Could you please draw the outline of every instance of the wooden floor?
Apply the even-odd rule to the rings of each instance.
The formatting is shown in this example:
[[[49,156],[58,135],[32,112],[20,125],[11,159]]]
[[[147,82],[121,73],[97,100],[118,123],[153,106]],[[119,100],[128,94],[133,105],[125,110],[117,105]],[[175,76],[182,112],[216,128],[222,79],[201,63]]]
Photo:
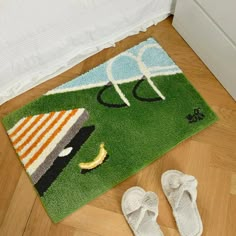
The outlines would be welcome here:
[[[172,18],[169,18],[156,26],[149,28],[147,32],[123,40],[114,48],[106,49],[76,66],[72,69],[5,104],[0,107],[0,113],[1,117],[35,99],[50,89],[70,80],[151,36],[158,40],[163,47],[182,70],[191,82],[218,115],[220,119],[218,122],[181,144],[148,167],[74,213],[58,224],[53,224],[50,220],[41,204],[12,147],[1,124],[0,127],[0,138],[1,142],[0,151],[0,235],[19,236],[46,235],[68,235],[93,236],[97,235],[108,236],[127,236],[132,234],[121,212],[120,201],[123,193],[127,188],[137,185],[147,190],[156,192],[160,199],[158,221],[165,235],[174,236],[179,235],[170,208],[162,192],[160,181],[161,174],[168,169],[177,169],[195,176],[198,180],[198,204],[204,227],[204,235],[211,236],[236,236],[236,104],[211,73],[174,29],[171,24]]]

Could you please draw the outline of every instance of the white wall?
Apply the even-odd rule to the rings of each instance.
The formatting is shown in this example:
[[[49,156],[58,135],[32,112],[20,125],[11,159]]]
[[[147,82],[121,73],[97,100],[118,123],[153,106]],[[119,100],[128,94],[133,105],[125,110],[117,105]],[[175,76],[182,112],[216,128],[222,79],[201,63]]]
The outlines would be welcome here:
[[[236,14],[232,14],[235,9],[236,11],[236,1],[230,0],[225,1],[213,0],[177,0],[177,2],[173,24],[173,25],[180,34],[198,55],[221,83],[234,98],[236,101]]]

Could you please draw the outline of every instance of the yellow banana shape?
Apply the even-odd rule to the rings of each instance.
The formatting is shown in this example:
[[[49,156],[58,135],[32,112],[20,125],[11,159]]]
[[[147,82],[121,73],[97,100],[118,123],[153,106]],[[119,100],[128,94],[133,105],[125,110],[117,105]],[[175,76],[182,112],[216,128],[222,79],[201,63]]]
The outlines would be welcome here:
[[[100,149],[98,154],[94,159],[93,161],[84,163],[79,163],[79,167],[82,169],[84,169],[89,170],[94,168],[101,164],[102,164],[105,159],[107,155],[107,152],[105,148],[104,147],[104,143],[101,143],[100,145]]]

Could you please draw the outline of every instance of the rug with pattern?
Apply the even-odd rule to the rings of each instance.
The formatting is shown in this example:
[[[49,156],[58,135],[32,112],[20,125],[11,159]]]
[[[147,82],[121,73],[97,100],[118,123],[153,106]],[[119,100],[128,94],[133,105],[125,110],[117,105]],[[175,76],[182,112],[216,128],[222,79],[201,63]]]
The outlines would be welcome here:
[[[58,222],[74,211],[126,179],[159,158],[179,143],[209,126],[217,120],[216,116],[203,99],[188,81],[180,69],[154,39],[149,39],[115,57],[77,78],[50,91],[38,99],[4,117],[2,121],[19,158],[38,194],[45,209],[53,222]]]

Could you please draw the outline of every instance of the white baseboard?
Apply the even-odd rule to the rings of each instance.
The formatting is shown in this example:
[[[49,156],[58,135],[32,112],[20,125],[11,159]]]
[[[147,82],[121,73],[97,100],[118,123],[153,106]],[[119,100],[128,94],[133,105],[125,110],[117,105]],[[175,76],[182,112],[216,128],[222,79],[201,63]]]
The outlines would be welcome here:
[[[236,48],[234,44],[224,33],[198,4],[193,0],[178,0],[177,2],[173,24],[175,28],[190,46],[208,67],[216,77],[226,89],[232,96],[236,101]]]

